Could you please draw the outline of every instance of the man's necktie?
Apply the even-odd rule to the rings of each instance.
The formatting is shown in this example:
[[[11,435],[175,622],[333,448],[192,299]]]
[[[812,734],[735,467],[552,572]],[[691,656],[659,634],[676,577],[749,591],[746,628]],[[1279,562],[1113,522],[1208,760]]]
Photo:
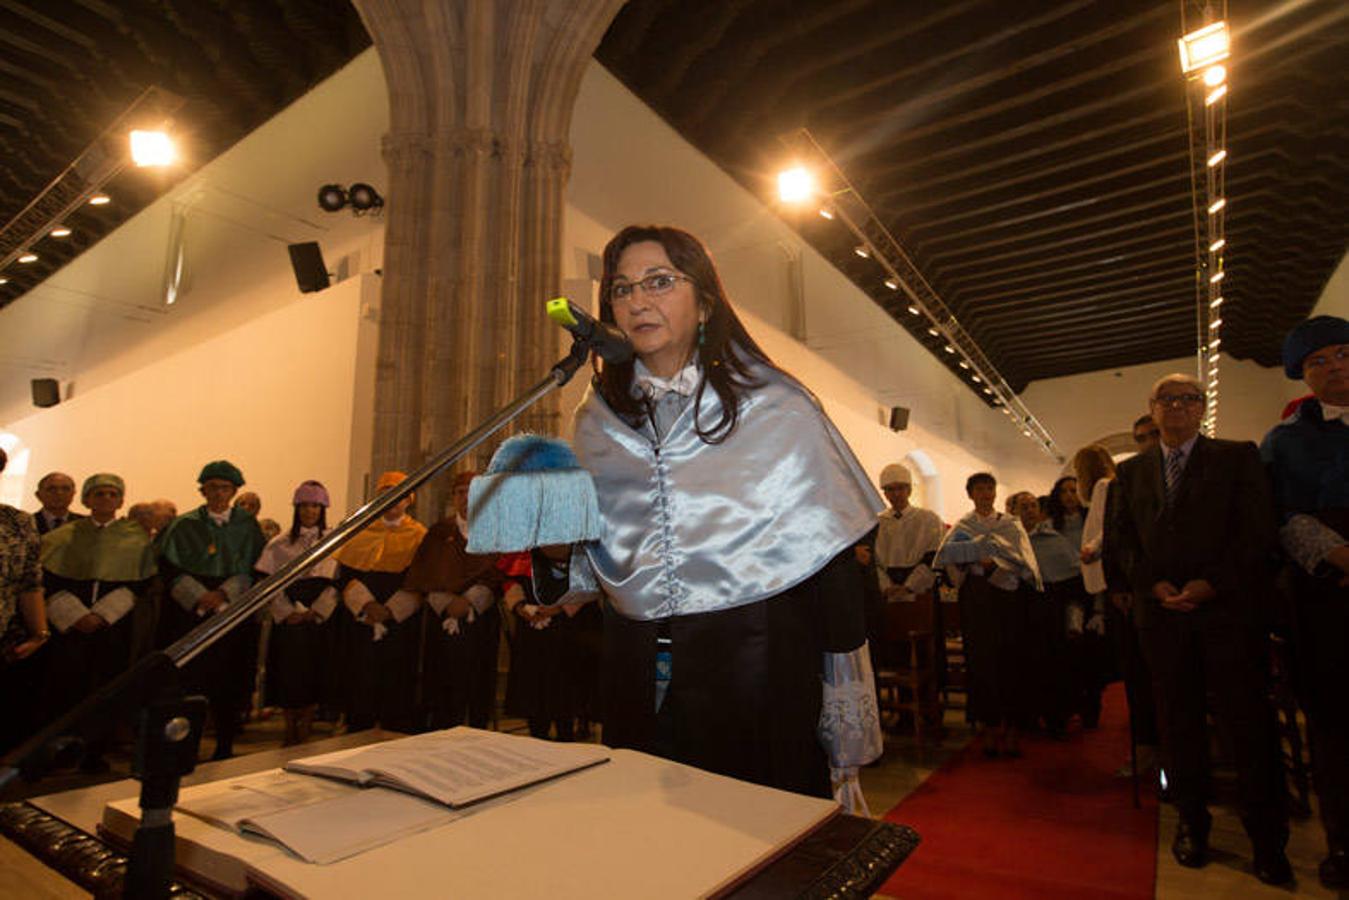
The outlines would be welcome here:
[[[1172,505],[1175,499],[1177,491],[1183,470],[1183,454],[1180,448],[1176,448],[1169,451],[1167,455],[1165,476],[1166,480],[1166,502],[1168,506]]]

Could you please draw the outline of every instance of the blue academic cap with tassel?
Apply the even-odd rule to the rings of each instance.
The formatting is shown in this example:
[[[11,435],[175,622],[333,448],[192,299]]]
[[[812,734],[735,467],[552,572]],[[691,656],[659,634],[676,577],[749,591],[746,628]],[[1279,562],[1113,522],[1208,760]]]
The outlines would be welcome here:
[[[536,547],[599,539],[601,532],[601,521],[594,484],[590,473],[581,467],[572,449],[564,440],[526,433],[509,439],[499,447],[485,473],[473,479],[469,487],[469,531],[467,549],[469,553],[518,552]]]

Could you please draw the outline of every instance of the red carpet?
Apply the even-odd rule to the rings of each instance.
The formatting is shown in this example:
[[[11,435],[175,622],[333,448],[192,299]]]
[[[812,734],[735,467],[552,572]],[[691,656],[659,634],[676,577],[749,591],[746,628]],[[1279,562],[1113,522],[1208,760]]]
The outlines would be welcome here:
[[[1157,829],[1156,798],[1144,789],[1142,810],[1134,810],[1129,780],[1112,776],[1128,753],[1127,715],[1122,684],[1107,689],[1100,729],[1087,734],[1074,729],[1065,743],[1038,737],[1023,741],[1024,756],[1018,760],[986,759],[972,746],[949,761],[884,818],[914,827],[922,837],[921,845],[884,886],[884,894],[902,898],[1151,898],[1154,894]]]

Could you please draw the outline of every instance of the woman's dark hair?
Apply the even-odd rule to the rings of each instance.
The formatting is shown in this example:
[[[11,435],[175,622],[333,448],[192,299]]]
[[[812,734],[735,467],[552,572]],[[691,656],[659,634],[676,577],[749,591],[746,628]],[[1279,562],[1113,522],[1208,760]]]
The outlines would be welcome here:
[[[967,496],[971,495],[973,488],[980,483],[986,483],[996,487],[997,483],[995,478],[991,473],[983,472],[978,472],[968,476],[965,487]]]
[[[1048,513],[1052,520],[1056,530],[1062,530],[1065,516],[1067,511],[1061,498],[1061,490],[1064,484],[1070,481],[1074,482],[1078,480],[1073,476],[1065,476],[1058,479],[1054,484],[1048,498]]]
[[[739,400],[748,390],[760,386],[749,371],[752,362],[776,368],[746,330],[729,303],[714,264],[701,242],[688,232],[669,226],[626,226],[605,246],[600,291],[602,321],[616,323],[610,301],[620,255],[632,244],[651,241],[661,244],[674,267],[692,280],[700,309],[707,314],[703,341],[695,348],[704,374],[695,396],[694,423],[699,438],[709,444],[722,443],[735,429],[739,415]],[[647,414],[642,400],[632,395],[631,387],[634,375],[634,362],[602,365],[595,379],[597,391],[614,411],[636,428]],[[706,430],[699,419],[703,390],[710,384],[723,405],[721,419]]]
[[[3,472],[7,464],[7,455],[3,448],[0,448],[0,473]]]
[[[299,539],[301,529],[301,525],[299,508],[300,504],[296,504],[293,513],[292,525],[289,531],[288,543],[293,544]],[[320,536],[326,531],[326,508],[320,505],[320,510],[317,525]]]

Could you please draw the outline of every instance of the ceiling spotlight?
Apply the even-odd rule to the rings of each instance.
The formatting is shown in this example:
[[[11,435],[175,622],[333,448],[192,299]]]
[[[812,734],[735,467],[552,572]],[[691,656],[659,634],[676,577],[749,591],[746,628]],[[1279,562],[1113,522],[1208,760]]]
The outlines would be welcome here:
[[[1207,67],[1228,57],[1230,53],[1230,43],[1226,21],[1218,21],[1183,36],[1178,42],[1182,71],[1186,73]]]
[[[795,166],[778,174],[778,190],[780,199],[784,202],[791,203],[803,202],[811,197],[815,192],[814,178],[808,170],[801,166]]]
[[[348,190],[348,198],[354,214],[359,215],[375,210],[381,209],[384,205],[384,199],[371,185],[364,183],[353,183]]]
[[[955,348],[949,344],[944,346],[945,352],[949,354],[955,354]]]
[[[833,220],[835,216],[834,212],[830,209],[826,207],[821,207],[819,210],[819,215],[826,220]]]
[[[53,228],[49,233],[50,236],[54,238],[62,238],[70,236],[72,232],[70,228],[63,225],[60,225]]]
[[[1211,243],[1209,247],[1210,252],[1217,252],[1225,247],[1225,238],[1219,238]]]
[[[133,162],[139,167],[164,167],[172,164],[177,159],[177,152],[173,142],[169,135],[162,131],[133,130],[130,134],[130,150]]]
[[[0,277],[0,286],[2,286],[8,283],[8,279],[3,277]]]
[[[976,374],[971,376],[972,381],[979,384],[982,380],[980,376]]]
[[[940,332],[934,327],[928,327],[928,333],[932,336],[936,337],[940,335]]]
[[[893,278],[889,278],[884,281],[884,285],[892,291],[897,291],[900,286],[897,280]]]
[[[1209,280],[1211,283],[1215,284],[1223,280],[1225,276],[1225,271],[1219,270],[1212,275]]]
[[[99,193],[89,197],[88,204],[98,206],[105,205],[111,202],[111,198],[107,194]]]
[[[1205,106],[1211,106],[1217,102],[1225,96],[1228,89],[1225,84],[1218,87],[1205,96]]]
[[[854,253],[861,258],[869,258],[871,254],[870,248],[864,244],[860,244],[854,248]]]
[[[995,392],[990,388],[986,387],[983,389],[983,393],[991,396]]]
[[[30,252],[31,253],[26,253],[18,257],[18,262],[24,264],[32,263],[38,260],[39,257],[35,254]]]
[[[919,308],[915,305],[909,305],[906,310],[912,315],[916,316],[920,314]]]
[[[1223,323],[1221,318],[1215,318],[1210,321],[1208,326],[1210,330],[1216,330],[1221,327]]]
[[[1216,152],[1207,159],[1207,166],[1211,168],[1216,166],[1224,161],[1227,156],[1227,151],[1224,149]]]
[[[959,363],[960,368],[967,370],[971,367],[968,362],[962,360]]]
[[[1213,65],[1204,70],[1203,76],[1203,80],[1206,85],[1210,87],[1216,87],[1224,82],[1226,77],[1226,69],[1221,65]]]
[[[1216,350],[1220,346],[1221,342],[1221,337],[1215,337],[1209,342],[1209,346],[1210,350]]]
[[[347,192],[339,184],[325,184],[319,189],[317,198],[320,208],[328,212],[338,212],[346,206],[348,201]]]
[[[1225,198],[1219,198],[1208,207],[1208,212],[1211,216],[1224,208],[1226,204]]]
[[[1221,295],[1214,298],[1209,304],[1211,309],[1215,309],[1222,305],[1224,301],[1224,296],[1223,298]]]

